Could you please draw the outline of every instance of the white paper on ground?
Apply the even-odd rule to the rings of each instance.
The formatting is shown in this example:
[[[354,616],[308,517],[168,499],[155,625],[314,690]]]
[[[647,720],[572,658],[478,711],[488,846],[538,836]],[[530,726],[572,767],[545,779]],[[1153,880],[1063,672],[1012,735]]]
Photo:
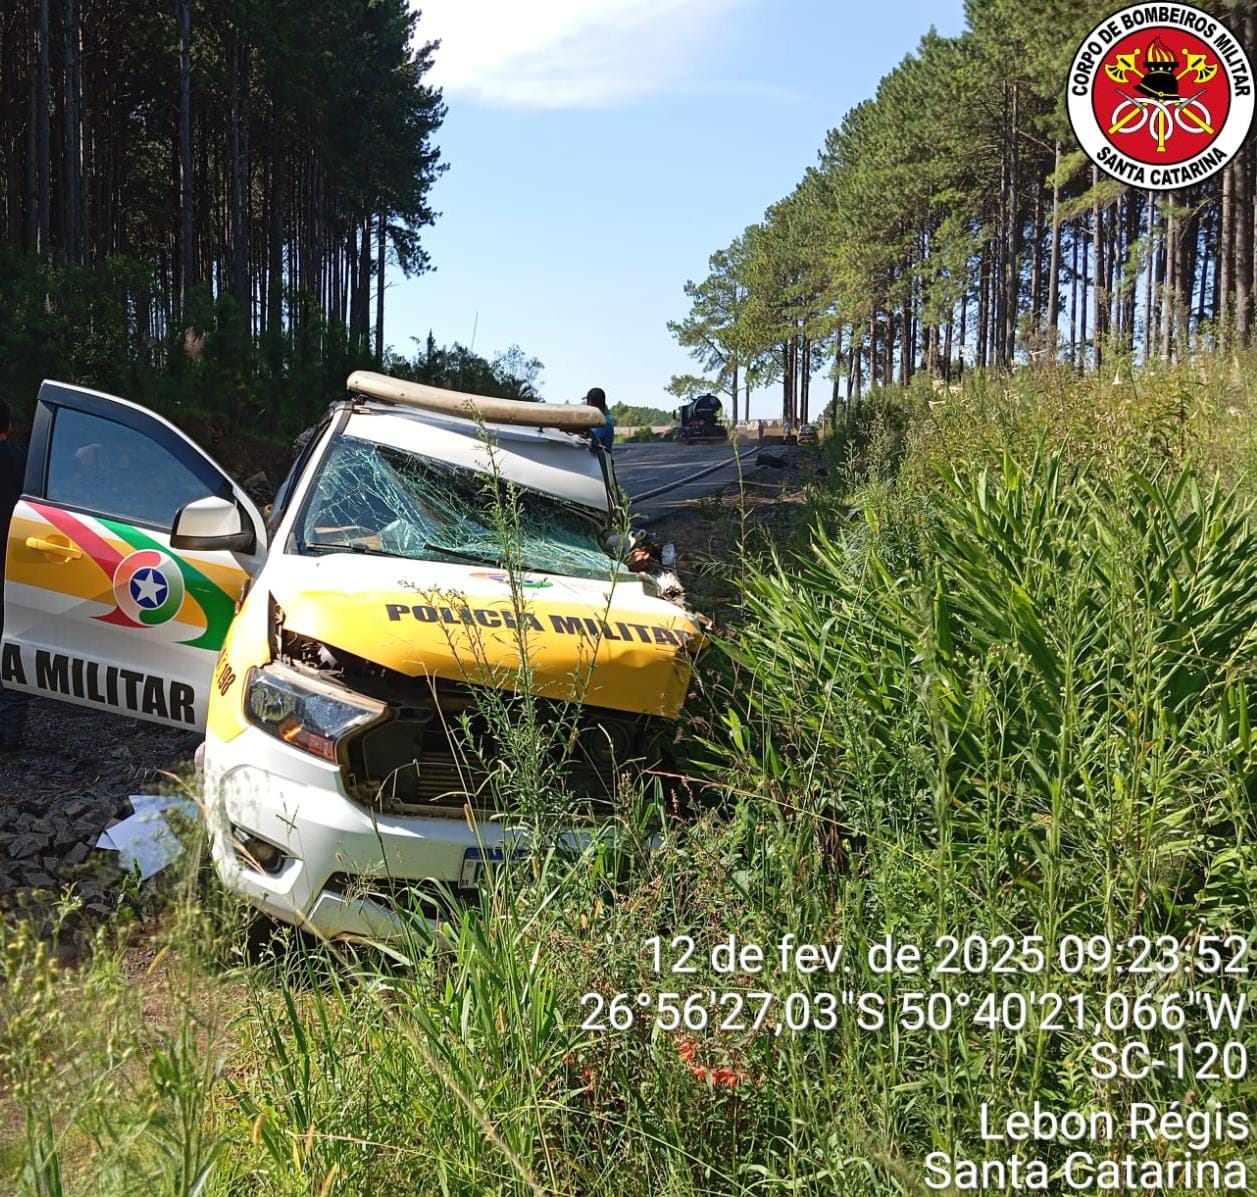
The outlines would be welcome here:
[[[96,846],[118,851],[122,868],[128,872],[138,865],[141,880],[151,876],[178,858],[181,848],[178,839],[159,812],[147,812],[143,815],[133,815],[115,824],[102,834]]]
[[[102,832],[96,843],[97,848],[119,851],[121,867],[128,872],[138,865],[141,880],[148,878],[177,859],[181,851],[180,842],[163,816],[163,812],[175,811],[193,818],[198,816],[198,808],[191,799],[164,795],[130,795],[134,813]]]
[[[176,811],[194,819],[199,817],[199,808],[193,800],[185,797],[155,794],[135,794],[128,796],[134,812],[138,815],[151,811]]]

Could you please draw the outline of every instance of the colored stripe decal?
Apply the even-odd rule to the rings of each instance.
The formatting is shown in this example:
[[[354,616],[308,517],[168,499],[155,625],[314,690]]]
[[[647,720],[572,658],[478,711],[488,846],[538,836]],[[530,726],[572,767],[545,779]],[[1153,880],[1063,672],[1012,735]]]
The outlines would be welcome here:
[[[191,647],[218,650],[222,645],[227,629],[235,615],[235,600],[189,562],[143,532],[129,525],[101,518],[101,523],[137,549],[155,549],[170,555],[182,573],[187,591],[201,607],[206,617],[206,629],[194,639],[180,642]]]
[[[219,650],[235,613],[235,599],[189,562],[139,529],[119,521],[97,517],[99,523],[134,549],[151,549],[166,555],[175,562],[183,578],[186,590],[200,607],[206,619],[206,628],[194,638],[179,642],[191,647]],[[78,544],[109,579],[113,579],[124,556],[82,520],[58,508],[28,500],[29,505],[39,516]],[[114,611],[93,617],[102,622],[128,628],[145,627],[115,605]]]
[[[89,556],[108,578],[112,579],[123,557],[114,547],[98,535],[85,523],[59,508],[29,501],[30,507],[44,519],[78,544]],[[102,622],[129,628],[136,628],[142,626],[116,607],[113,611],[95,618]]]
[[[123,558],[111,545],[78,519],[57,508],[27,501],[34,511],[64,534],[74,539],[110,578]]]

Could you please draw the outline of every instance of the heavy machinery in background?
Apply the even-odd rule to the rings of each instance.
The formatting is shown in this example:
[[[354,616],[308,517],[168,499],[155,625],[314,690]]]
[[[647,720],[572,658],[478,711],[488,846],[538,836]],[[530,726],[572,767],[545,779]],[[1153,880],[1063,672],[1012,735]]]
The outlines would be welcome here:
[[[685,443],[722,441],[728,439],[728,429],[718,420],[722,410],[722,404],[719,398],[712,394],[701,394],[689,403],[683,404],[677,411],[679,424],[678,436]]]

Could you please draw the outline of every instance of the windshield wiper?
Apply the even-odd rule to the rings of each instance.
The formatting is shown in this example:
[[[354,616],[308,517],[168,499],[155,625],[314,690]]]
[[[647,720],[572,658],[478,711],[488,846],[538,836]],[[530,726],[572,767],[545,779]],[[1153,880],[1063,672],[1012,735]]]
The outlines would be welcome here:
[[[493,556],[486,554],[476,554],[455,549],[433,542],[429,542],[424,545],[425,551],[433,551],[473,563],[490,565],[503,568],[504,562],[500,556]]]
[[[310,542],[304,546],[307,551],[317,553],[346,552],[364,555],[371,555],[392,557],[397,555],[386,551],[358,543],[348,542]]]

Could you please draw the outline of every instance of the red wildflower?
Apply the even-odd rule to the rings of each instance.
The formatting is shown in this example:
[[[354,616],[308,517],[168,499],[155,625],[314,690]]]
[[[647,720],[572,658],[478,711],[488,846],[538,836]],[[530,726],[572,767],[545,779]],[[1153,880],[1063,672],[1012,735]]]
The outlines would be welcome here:
[[[713,1088],[735,1088],[745,1080],[745,1074],[730,1067],[710,1068],[696,1060],[698,1045],[694,1040],[680,1039],[675,1044],[677,1052],[693,1077],[703,1083],[710,1083]]]

